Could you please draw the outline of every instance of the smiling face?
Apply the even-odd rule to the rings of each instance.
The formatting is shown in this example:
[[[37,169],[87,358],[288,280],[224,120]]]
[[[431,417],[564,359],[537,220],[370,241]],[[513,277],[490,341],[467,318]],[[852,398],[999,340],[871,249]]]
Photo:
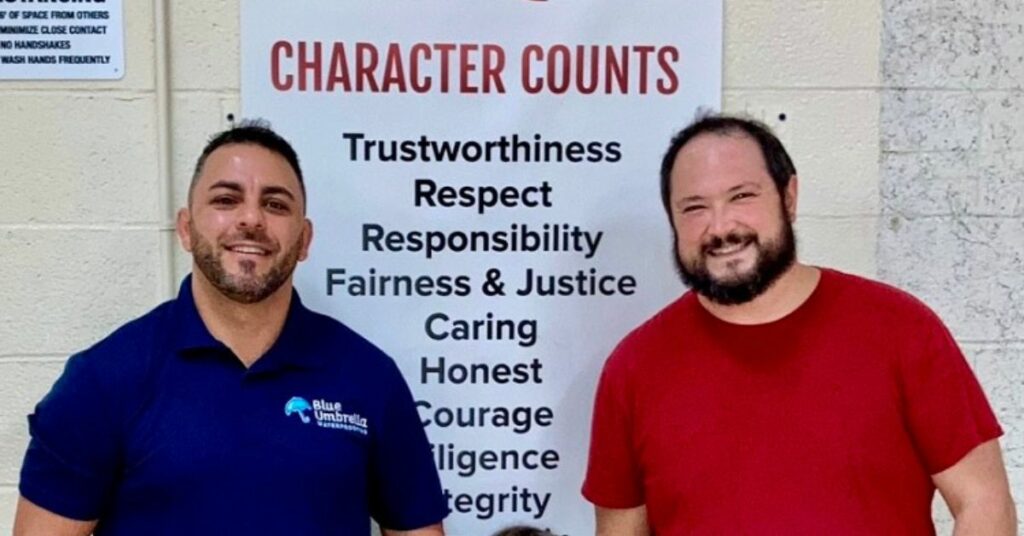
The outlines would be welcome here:
[[[676,242],[676,263],[684,283],[713,302],[725,305],[735,305],[748,302],[765,292],[795,262],[795,242],[791,223],[795,216],[796,178],[790,180],[783,199],[769,174],[759,144],[745,133],[700,134],[683,146],[675,158],[671,173],[670,209]]]
[[[296,264],[307,257],[312,234],[311,224],[304,216],[304,199],[297,175],[287,161],[281,155],[255,144],[228,144],[217,149],[210,154],[194,184],[187,209],[183,209],[178,213],[177,231],[183,247],[193,255],[193,277],[202,278],[228,299],[241,303],[254,303],[262,301],[289,283]]]

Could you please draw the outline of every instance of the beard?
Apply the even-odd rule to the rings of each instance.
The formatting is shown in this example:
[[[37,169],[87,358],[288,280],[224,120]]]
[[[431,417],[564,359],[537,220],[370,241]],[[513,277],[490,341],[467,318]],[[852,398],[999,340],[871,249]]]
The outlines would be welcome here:
[[[795,261],[796,253],[796,242],[791,222],[783,216],[782,229],[778,236],[773,239],[762,242],[759,236],[753,233],[731,233],[724,236],[716,236],[701,246],[696,259],[685,260],[674,250],[673,255],[678,273],[684,284],[711,301],[721,305],[737,305],[746,303],[761,295],[787,271]],[[711,274],[707,267],[707,258],[712,250],[718,249],[730,245],[750,246],[756,248],[757,254],[754,265],[749,272],[722,277],[717,277]]]
[[[199,270],[221,294],[235,302],[249,304],[261,302],[278,290],[289,280],[298,262],[300,256],[302,237],[281,255],[280,259],[262,276],[257,274],[255,263],[251,261],[239,262],[242,273],[237,275],[227,273],[222,257],[223,253],[217,253],[212,243],[205,239],[190,221],[190,231],[193,238],[192,252],[195,264]],[[274,251],[273,243],[263,231],[247,230],[232,238],[264,244],[269,250]]]

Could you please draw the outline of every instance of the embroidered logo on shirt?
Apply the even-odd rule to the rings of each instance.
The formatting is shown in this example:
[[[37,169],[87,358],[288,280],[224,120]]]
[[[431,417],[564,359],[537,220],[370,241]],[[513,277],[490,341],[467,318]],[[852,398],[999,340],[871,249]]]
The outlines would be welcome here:
[[[307,424],[310,423],[310,418],[306,413],[314,410],[307,400],[301,397],[293,397],[286,403],[284,411],[286,416],[289,416],[293,414],[298,414],[303,423]]]
[[[312,412],[313,419],[319,427],[344,430],[368,435],[368,422],[366,418],[355,412],[345,413],[340,402],[331,402],[320,399],[313,399],[311,403],[304,398],[295,396],[288,401],[285,406],[285,415],[289,416],[294,413],[298,414],[304,424],[312,422],[306,412]]]

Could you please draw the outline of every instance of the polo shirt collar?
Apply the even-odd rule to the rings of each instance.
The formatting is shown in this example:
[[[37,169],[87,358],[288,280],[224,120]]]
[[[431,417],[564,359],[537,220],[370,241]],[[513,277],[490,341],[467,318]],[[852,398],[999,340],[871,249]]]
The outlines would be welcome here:
[[[314,314],[302,304],[297,292],[293,289],[289,310],[280,334],[269,350],[252,365],[249,372],[269,372],[291,367],[304,368],[312,368],[318,366],[321,362],[311,344],[312,334],[306,332],[316,323],[312,322]],[[177,298],[173,306],[174,324],[177,332],[172,334],[171,347],[178,355],[189,357],[209,357],[215,353],[231,351],[211,334],[201,317],[196,306],[192,289],[192,275],[190,274],[182,281]]]

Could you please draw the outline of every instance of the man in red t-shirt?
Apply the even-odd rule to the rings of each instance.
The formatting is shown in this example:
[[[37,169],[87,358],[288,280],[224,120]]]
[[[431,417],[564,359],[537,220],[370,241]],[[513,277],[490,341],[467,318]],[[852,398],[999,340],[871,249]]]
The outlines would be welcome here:
[[[728,116],[708,116],[693,123],[673,139],[661,167],[662,196],[676,239],[676,262],[683,281],[692,289],[628,335],[605,363],[596,398],[588,470],[582,493],[596,506],[598,535],[755,534],[934,534],[930,505],[937,487],[955,518],[957,534],[1015,535],[1015,512],[997,439],[1002,432],[976,380],[948,330],[926,306],[902,291],[862,278],[797,262],[792,224],[796,214],[797,180],[794,165],[778,139],[762,123]]]

